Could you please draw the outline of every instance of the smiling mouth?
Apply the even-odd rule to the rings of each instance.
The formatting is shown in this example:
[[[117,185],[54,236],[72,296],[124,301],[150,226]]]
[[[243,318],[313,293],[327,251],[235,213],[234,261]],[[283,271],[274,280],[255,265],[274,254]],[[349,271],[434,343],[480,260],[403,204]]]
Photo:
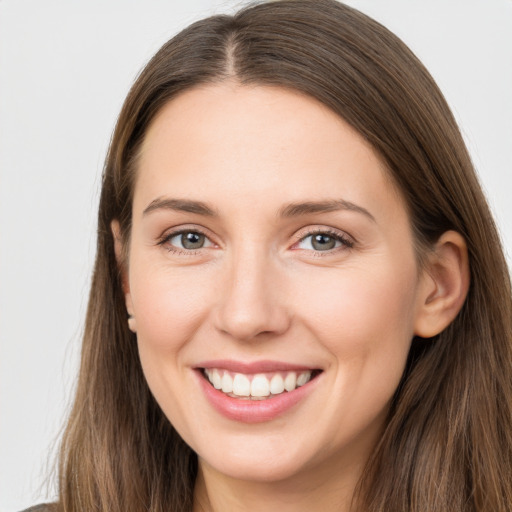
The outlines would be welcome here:
[[[307,384],[321,373],[321,370],[315,370],[293,371],[250,374],[231,372],[224,369],[212,368],[202,368],[201,370],[204,377],[214,388],[233,398],[248,400],[265,400],[273,398],[292,391]]]

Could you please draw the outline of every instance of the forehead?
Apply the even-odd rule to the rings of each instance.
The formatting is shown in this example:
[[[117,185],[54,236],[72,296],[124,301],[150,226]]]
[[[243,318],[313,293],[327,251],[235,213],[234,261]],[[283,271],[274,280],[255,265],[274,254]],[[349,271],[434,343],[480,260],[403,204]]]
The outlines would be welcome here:
[[[135,195],[136,202],[142,204],[164,194],[192,196],[211,201],[242,197],[249,202],[257,198],[275,199],[277,204],[286,195],[287,201],[338,199],[340,194],[347,200],[371,203],[384,193],[396,203],[401,200],[385,166],[370,144],[338,115],[315,99],[288,89],[265,86],[243,86],[232,83],[222,83],[190,89],[168,102],[159,112],[148,129],[141,151]]]
[[[250,147],[257,149],[263,146],[270,149],[277,144],[284,158],[287,149],[297,141],[308,141],[309,145],[322,145],[324,150],[332,142],[345,146],[350,145],[353,151],[359,149],[359,159],[379,160],[371,145],[338,115],[314,98],[293,90],[268,86],[247,86],[229,82],[212,85],[200,86],[187,90],[168,102],[158,113],[147,131],[142,149],[142,155],[146,157],[157,147],[175,140],[191,142],[180,147],[190,158],[190,144],[200,142],[203,148],[227,148],[231,151],[238,149],[245,151]],[[174,153],[177,158],[182,151]]]

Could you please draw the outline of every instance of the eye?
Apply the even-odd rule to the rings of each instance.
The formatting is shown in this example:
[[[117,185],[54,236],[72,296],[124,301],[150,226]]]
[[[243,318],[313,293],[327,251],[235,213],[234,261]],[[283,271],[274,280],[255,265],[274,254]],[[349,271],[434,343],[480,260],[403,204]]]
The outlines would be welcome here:
[[[213,244],[202,232],[191,230],[186,230],[184,231],[174,232],[165,237],[161,242],[163,244],[167,244],[171,246],[171,250],[176,249],[188,251],[191,251],[213,246]]]
[[[336,233],[321,231],[316,231],[318,232],[311,233],[301,238],[295,247],[301,249],[325,252],[337,249],[343,247],[352,247],[353,243],[347,238],[340,234]]]

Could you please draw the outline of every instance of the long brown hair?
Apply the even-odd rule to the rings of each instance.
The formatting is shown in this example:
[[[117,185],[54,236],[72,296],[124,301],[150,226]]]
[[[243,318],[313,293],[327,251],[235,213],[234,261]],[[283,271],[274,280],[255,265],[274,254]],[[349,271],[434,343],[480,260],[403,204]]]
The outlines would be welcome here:
[[[353,9],[331,0],[286,0],[251,6],[232,16],[216,16],[197,22],[166,43],[146,66],[131,89],[120,114],[105,164],[99,212],[97,254],[89,302],[76,397],[61,447],[59,509],[68,512],[190,511],[198,458],[179,437],[150,394],[141,369],[135,337],[128,329],[123,294],[110,226],[113,219],[119,220],[125,246],[129,243],[133,187],[139,148],[150,123],[162,106],[181,91],[202,84],[234,79],[242,84],[273,85],[300,91],[321,101],[349,123],[370,142],[383,159],[406,200],[420,258],[445,230],[453,229],[464,235],[469,251],[471,285],[465,304],[454,322],[434,339],[413,339],[407,367],[392,406],[385,431],[366,468],[358,489],[362,510],[370,512],[503,512],[512,510],[512,308],[510,280],[497,232],[457,125],[440,91],[424,67],[402,42],[381,25]]]

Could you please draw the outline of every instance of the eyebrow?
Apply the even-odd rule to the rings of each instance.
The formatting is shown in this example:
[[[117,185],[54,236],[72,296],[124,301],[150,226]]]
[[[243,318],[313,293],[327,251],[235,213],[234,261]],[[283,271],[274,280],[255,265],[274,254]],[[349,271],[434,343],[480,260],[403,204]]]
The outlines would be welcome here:
[[[197,214],[203,216],[214,217],[218,216],[217,212],[205,203],[198,201],[183,199],[161,198],[157,198],[150,203],[143,211],[143,216],[145,216],[152,212],[160,209],[178,211]]]
[[[360,213],[364,215],[374,222],[376,221],[373,215],[366,209],[349,201],[341,199],[337,200],[311,201],[295,203],[291,203],[281,208],[278,212],[278,217],[288,218],[297,217],[309,214],[323,213],[344,210],[352,211]],[[143,212],[143,216],[160,209],[178,211],[196,214],[209,217],[218,217],[218,213],[214,209],[204,202],[184,199],[164,198],[161,197],[154,200],[147,206]]]
[[[284,207],[279,211],[279,215],[286,218],[295,217],[310,214],[323,213],[344,210],[353,211],[364,215],[374,222],[376,222],[375,217],[366,209],[349,201],[338,199],[339,200],[312,201],[297,203],[292,203]]]

